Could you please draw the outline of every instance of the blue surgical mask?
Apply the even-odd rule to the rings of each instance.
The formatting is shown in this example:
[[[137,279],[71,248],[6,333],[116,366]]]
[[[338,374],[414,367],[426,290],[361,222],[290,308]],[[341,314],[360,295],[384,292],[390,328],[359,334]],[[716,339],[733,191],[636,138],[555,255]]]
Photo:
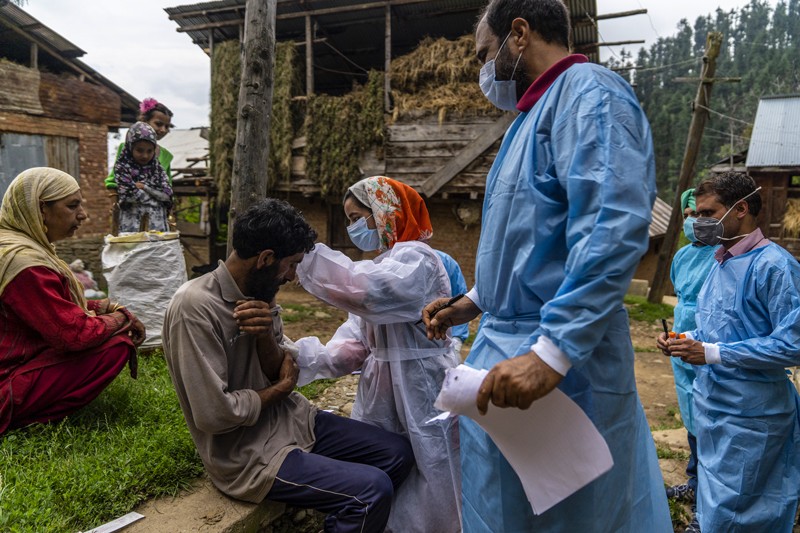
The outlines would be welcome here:
[[[744,234],[728,238],[724,237],[724,227],[722,223],[724,219],[738,203],[746,199],[759,191],[762,187],[759,187],[752,192],[734,203],[719,220],[711,217],[698,217],[693,224],[693,232],[697,240],[702,243],[711,246],[715,246],[724,241],[734,240],[750,234]]]
[[[380,240],[377,229],[371,229],[367,227],[367,218],[374,216],[370,214],[370,217],[357,219],[357,221],[347,227],[348,234],[351,240],[360,250],[368,252],[378,250],[380,246]]]
[[[693,243],[697,242],[697,239],[694,233],[694,222],[696,221],[696,217],[689,216],[684,220],[683,229],[684,233],[689,241]]]
[[[515,111],[518,101],[516,83],[513,78],[522,55],[520,53],[514,67],[510,80],[496,80],[495,61],[511,34],[510,32],[501,45],[495,58],[486,62],[480,70],[479,83],[482,91],[489,101],[498,108],[505,111]]]

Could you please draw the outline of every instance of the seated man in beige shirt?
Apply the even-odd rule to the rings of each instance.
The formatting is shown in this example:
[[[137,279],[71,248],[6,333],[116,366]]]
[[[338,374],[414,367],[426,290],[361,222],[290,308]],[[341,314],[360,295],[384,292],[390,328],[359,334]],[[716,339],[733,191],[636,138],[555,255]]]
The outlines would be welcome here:
[[[326,512],[325,531],[383,532],[395,490],[413,467],[413,453],[407,439],[376,427],[317,410],[300,394],[294,391],[299,370],[286,346],[292,344],[282,334],[277,309],[271,306],[281,284],[294,279],[296,266],[314,245],[316,235],[298,211],[283,201],[266,198],[237,217],[233,229],[233,253],[212,272],[183,284],[168,307],[163,328],[164,350],[171,376],[189,429],[210,479],[224,494],[254,503],[266,499]]]

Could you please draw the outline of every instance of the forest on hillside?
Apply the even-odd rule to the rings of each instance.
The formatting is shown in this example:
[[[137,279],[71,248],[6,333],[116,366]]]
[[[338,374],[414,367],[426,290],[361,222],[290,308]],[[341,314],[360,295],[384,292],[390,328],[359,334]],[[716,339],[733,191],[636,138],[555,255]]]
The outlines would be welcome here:
[[[656,157],[656,167],[659,195],[668,202],[672,201],[679,173],[698,83],[678,82],[675,78],[699,77],[708,32],[717,31],[723,33],[723,43],[716,67],[716,77],[741,77],[741,83],[714,83],[709,107],[712,111],[706,126],[695,175],[701,178],[710,165],[730,155],[747,149],[759,98],[764,96],[800,93],[800,0],[782,0],[773,7],[763,0],[753,0],[739,10],[726,11],[719,9],[714,13],[699,17],[691,25],[687,19],[680,20],[675,35],[660,38],[648,48],[641,48],[637,54],[624,50],[609,60],[605,65],[617,72],[631,83],[651,123]]]

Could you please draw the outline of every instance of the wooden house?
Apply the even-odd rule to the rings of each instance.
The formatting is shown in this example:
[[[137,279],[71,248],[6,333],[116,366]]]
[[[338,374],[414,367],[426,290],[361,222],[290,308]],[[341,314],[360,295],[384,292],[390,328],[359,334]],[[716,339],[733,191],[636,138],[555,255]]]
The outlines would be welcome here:
[[[109,214],[112,203],[103,184],[108,171],[108,133],[135,121],[138,108],[138,100],[80,60],[85,52],[28,14],[14,3],[0,2],[0,198],[18,173],[30,167],[49,166],[68,172],[79,181],[90,217],[79,230],[78,238],[61,241],[58,252],[64,258],[82,257],[92,271],[99,272],[99,254],[102,238],[109,230]]]
[[[338,95],[350,92],[355,83],[363,83],[370,69],[382,71],[386,131],[381,145],[364,152],[358,166],[361,174],[352,176],[352,182],[369,175],[387,175],[415,187],[426,199],[435,232],[431,244],[458,259],[469,284],[474,278],[474,256],[478,241],[485,178],[505,130],[514,116],[498,112],[452,112],[446,108],[399,113],[392,80],[396,78],[395,61],[415,50],[426,38],[455,40],[471,34],[486,0],[277,0],[276,37],[278,42],[294,42],[303,63],[305,98],[320,94]],[[358,256],[346,235],[340,190],[332,195],[306,173],[306,138],[293,139],[291,179],[277,181],[270,190],[273,195],[283,197],[301,209],[320,235],[331,245]],[[165,9],[169,15],[189,37],[212,57],[220,43],[242,39],[245,4],[244,0],[222,0]],[[574,50],[588,55],[592,61],[599,61],[597,20],[637,14],[645,11],[598,15],[595,0],[569,0],[573,30],[572,38]],[[477,89],[477,61],[469,83]],[[439,54],[434,60],[448,61],[448,57]],[[478,91],[480,104],[487,104]]]

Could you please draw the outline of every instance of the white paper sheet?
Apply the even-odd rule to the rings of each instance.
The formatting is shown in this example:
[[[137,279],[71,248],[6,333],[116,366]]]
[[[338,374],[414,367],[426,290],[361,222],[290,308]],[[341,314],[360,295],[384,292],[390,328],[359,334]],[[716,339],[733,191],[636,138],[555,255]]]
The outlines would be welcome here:
[[[511,408],[502,409],[490,404],[486,415],[480,415],[475,402],[479,388],[488,371],[471,369],[463,364],[448,371],[435,405],[439,410],[450,411],[437,418],[453,415],[465,415],[476,421],[492,439],[519,477],[535,515],[542,514],[613,467],[613,460],[606,442],[586,414],[566,395],[557,389],[535,402],[526,410]]]

